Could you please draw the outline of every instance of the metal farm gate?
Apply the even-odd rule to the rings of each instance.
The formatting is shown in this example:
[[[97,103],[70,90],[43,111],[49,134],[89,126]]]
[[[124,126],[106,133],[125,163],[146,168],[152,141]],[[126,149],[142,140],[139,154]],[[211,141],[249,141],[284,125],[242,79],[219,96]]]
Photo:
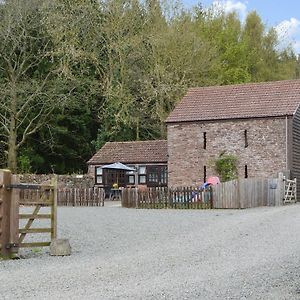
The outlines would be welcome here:
[[[6,258],[10,258],[17,254],[20,248],[25,247],[38,247],[49,246],[52,239],[55,239],[57,234],[57,180],[53,179],[50,185],[38,184],[20,184],[17,175],[12,175],[9,170],[0,170],[0,256]],[[36,233],[40,234],[45,233],[50,234],[50,239],[47,241],[24,241],[27,235]],[[47,226],[39,227],[33,226],[34,220],[49,220]],[[48,211],[40,213],[42,208]]]

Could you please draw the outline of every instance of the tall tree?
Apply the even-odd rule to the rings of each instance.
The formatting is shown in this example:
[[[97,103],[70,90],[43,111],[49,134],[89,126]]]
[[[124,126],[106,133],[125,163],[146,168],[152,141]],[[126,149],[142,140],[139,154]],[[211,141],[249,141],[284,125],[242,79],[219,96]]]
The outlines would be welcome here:
[[[2,141],[7,152],[7,165],[14,173],[17,169],[17,152],[21,146],[25,143],[28,137],[33,134],[46,123],[49,116],[55,107],[57,98],[53,95],[51,81],[54,75],[52,65],[48,58],[50,46],[49,41],[43,30],[40,21],[40,11],[41,1],[17,1],[11,0],[2,5],[1,9],[0,36],[0,69],[1,73],[0,78],[0,121]]]

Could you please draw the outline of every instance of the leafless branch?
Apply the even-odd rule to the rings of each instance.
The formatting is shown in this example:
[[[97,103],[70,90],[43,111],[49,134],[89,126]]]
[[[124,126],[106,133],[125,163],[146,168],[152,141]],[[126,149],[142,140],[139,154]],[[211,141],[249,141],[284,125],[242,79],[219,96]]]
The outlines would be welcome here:
[[[53,111],[55,107],[50,107],[47,112],[47,109],[45,112],[44,104],[43,106],[37,114],[32,118],[27,126],[23,132],[21,141],[17,144],[16,148],[18,149],[21,145],[23,145],[26,140],[26,138],[34,133],[47,122],[47,120],[49,116]],[[37,122],[38,123],[34,124],[36,120]]]

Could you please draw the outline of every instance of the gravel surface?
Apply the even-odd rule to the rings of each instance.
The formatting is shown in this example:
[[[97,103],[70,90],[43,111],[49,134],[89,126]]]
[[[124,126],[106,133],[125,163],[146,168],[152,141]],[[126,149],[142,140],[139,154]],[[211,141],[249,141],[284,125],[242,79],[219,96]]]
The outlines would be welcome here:
[[[0,299],[7,299],[300,299],[300,204],[282,207],[262,208],[243,210],[138,210],[121,208],[117,206],[88,208],[58,208],[59,237],[70,239],[73,252],[70,257],[50,257],[47,250],[35,249],[20,252],[25,259],[9,261],[0,261]]]

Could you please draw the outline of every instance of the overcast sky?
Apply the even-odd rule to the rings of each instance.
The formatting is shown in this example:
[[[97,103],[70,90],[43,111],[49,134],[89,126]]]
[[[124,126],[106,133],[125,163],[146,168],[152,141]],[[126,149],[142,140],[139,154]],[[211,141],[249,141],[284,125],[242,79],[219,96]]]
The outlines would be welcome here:
[[[220,2],[226,11],[236,10],[242,19],[244,19],[248,11],[256,10],[261,17],[264,23],[268,26],[273,26],[277,29],[281,42],[283,45],[291,41],[295,50],[295,51],[300,54],[300,0],[284,0],[286,1],[278,0],[250,0],[246,1],[226,0],[221,1],[205,0],[195,1],[197,0],[183,0],[186,5],[189,6],[195,5],[200,2],[205,6],[208,6],[215,2]]]

